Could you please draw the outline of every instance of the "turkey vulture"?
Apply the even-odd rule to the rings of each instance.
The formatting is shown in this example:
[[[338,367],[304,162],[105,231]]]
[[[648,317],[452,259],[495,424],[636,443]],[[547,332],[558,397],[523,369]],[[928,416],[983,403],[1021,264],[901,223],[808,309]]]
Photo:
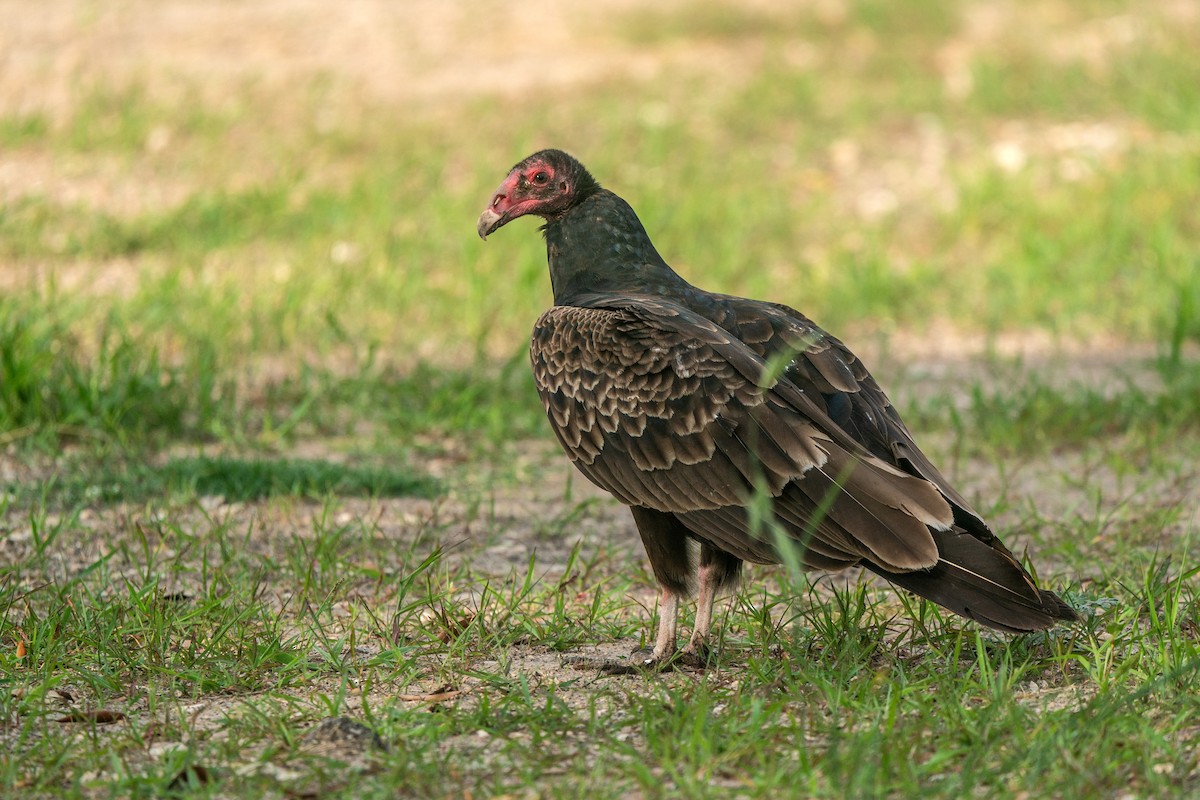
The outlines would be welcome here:
[[[629,203],[601,186],[578,160],[559,150],[541,150],[515,165],[494,193],[476,225],[481,239],[525,214],[542,217],[554,301],[532,330],[531,359],[537,388],[554,432],[573,463],[588,479],[630,507],[660,590],[660,623],[648,666],[675,659],[678,602],[695,586],[698,602],[694,632],[681,655],[690,660],[705,659],[715,595],[736,582],[743,562],[781,563],[781,547],[792,547],[806,567],[832,570],[858,565],[978,623],[1012,633],[1043,629],[1078,616],[1053,592],[1042,590],[981,518],[923,454],[879,385],[845,345],[789,306],[703,291],[681,278],[659,254]]]

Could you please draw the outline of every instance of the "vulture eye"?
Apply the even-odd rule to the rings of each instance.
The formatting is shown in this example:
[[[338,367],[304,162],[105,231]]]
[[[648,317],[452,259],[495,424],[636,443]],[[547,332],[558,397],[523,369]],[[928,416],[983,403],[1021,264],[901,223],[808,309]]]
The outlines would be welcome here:
[[[533,182],[538,185],[545,185],[549,179],[549,175],[544,171],[540,171],[535,174],[533,178]]]

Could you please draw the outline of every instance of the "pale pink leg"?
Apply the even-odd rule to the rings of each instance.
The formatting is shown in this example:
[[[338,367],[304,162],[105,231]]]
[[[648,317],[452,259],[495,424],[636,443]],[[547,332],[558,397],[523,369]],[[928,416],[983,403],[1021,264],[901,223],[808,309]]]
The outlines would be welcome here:
[[[677,639],[677,616],[679,600],[679,595],[664,587],[660,591],[659,625],[653,651],[646,663],[659,663],[667,661],[675,654]]]
[[[700,566],[698,573],[698,592],[696,616],[694,629],[684,653],[702,655],[706,649],[710,635],[712,623],[714,605],[717,593],[719,572],[717,565],[709,564]]]

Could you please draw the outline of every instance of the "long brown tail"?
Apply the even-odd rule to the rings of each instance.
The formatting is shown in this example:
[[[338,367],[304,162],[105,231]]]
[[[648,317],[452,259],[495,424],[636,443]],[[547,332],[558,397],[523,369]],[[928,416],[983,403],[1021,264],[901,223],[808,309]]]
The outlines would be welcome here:
[[[887,580],[981,624],[1004,631],[1017,633],[1046,629],[1060,622],[1079,620],[1077,613],[1053,592],[1039,589],[1032,578],[997,539],[988,544],[956,526],[951,531],[932,531],[939,551],[939,562],[930,569],[903,573],[889,572],[869,563],[863,564]]]

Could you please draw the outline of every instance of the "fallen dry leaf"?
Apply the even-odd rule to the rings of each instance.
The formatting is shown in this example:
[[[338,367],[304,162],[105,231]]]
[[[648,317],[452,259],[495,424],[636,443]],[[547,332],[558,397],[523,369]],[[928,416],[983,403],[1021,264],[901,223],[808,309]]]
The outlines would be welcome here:
[[[403,694],[397,695],[397,699],[404,701],[415,702],[427,702],[434,703],[443,702],[467,693],[463,690],[458,690],[451,685],[447,684],[429,693],[419,694]]]
[[[96,724],[111,724],[126,719],[126,715],[120,712],[101,709],[88,711],[80,710],[74,710],[61,717],[55,719],[56,722],[63,723],[90,722]]]
[[[448,643],[464,633],[475,620],[476,616],[473,612],[467,612],[455,618],[451,616],[443,604],[436,614],[435,618],[440,625],[440,629],[437,635],[438,640],[444,643]]]

